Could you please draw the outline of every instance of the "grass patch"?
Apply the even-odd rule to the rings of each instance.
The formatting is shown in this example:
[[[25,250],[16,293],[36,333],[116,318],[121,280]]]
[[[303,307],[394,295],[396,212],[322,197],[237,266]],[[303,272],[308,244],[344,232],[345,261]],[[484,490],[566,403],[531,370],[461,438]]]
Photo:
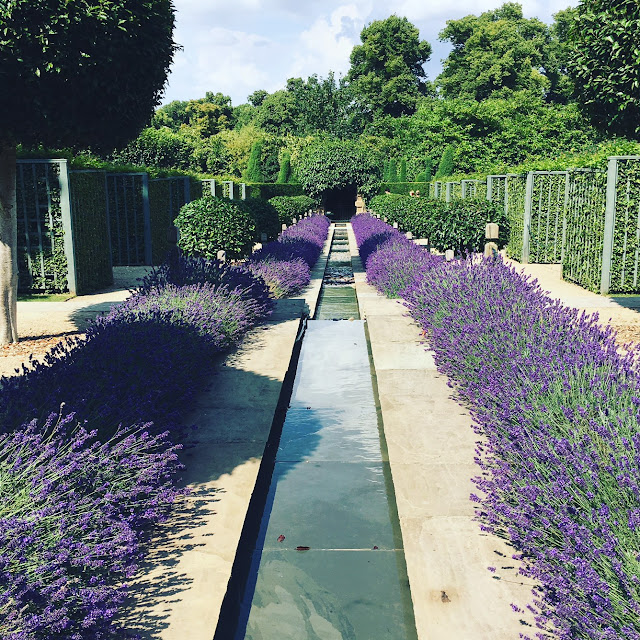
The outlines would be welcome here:
[[[18,294],[17,299],[20,302],[64,302],[76,297],[72,294],[68,293],[50,294],[42,293],[44,294]]]

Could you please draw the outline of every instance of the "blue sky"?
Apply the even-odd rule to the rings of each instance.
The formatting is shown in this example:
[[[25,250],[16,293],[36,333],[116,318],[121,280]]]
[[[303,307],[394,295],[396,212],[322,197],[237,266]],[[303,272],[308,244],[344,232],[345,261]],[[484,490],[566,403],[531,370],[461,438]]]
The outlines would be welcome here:
[[[206,91],[219,92],[231,96],[234,106],[246,102],[247,95],[260,88],[271,92],[283,88],[289,77],[307,77],[314,73],[325,78],[331,69],[338,75],[345,75],[349,68],[349,55],[354,45],[360,42],[359,35],[363,27],[374,20],[383,19],[394,13],[408,18],[420,31],[420,37],[429,41],[433,48],[431,59],[425,66],[429,79],[435,78],[441,70],[441,60],[447,56],[448,46],[436,39],[448,20],[496,8],[503,3],[498,0],[457,0],[451,3],[440,0],[401,0],[391,3],[380,0],[354,0],[347,2],[336,0],[174,0],[177,21],[174,38],[184,48],[175,57],[163,103],[203,97]],[[522,0],[525,17],[537,17],[550,24],[554,12],[577,4],[577,0]]]

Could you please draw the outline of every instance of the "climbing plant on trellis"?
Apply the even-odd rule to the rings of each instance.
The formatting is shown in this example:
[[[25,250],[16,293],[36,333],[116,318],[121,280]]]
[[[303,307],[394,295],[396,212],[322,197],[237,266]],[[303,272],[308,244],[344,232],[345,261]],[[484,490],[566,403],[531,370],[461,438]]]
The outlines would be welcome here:
[[[610,291],[626,293],[638,291],[639,287],[640,237],[640,160],[631,158],[618,158],[617,165],[614,235],[610,277]]]
[[[60,164],[56,161],[21,161],[17,162],[17,173],[16,182],[18,237],[17,249],[18,257],[18,287],[21,292],[60,292],[66,290],[68,268],[64,245],[64,237],[60,196],[61,190],[61,181]]]
[[[566,223],[565,246],[563,264],[563,277],[591,291],[599,292],[601,284],[603,244],[606,198],[606,172],[601,170],[584,169],[571,171],[569,178],[569,197],[566,212]]]
[[[567,190],[568,172],[548,172],[532,172],[529,178],[532,182],[530,207],[529,242],[529,261],[536,263],[560,263],[562,258],[564,220],[568,194]]]
[[[509,240],[507,247],[507,255],[512,258],[518,260],[522,259],[523,246],[524,216],[526,189],[526,174],[509,174],[506,178],[506,198],[505,202],[506,216],[509,222],[510,231]],[[497,202],[496,198],[491,200]]]

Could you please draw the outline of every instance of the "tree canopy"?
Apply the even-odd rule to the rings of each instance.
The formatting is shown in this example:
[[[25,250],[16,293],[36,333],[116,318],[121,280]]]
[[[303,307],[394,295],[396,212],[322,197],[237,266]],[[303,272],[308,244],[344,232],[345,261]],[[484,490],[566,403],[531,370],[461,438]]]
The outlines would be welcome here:
[[[446,27],[440,34],[440,39],[452,43],[453,49],[444,62],[443,70],[436,82],[445,97],[469,96],[477,100],[485,99],[497,91],[508,89],[514,91],[526,89],[540,94],[555,91],[560,79],[557,46],[552,46],[555,37],[548,26],[536,18],[524,19],[521,4],[508,2],[497,9],[485,12],[478,16],[470,15],[458,20],[449,20]]]
[[[363,29],[360,35],[362,44],[354,47],[350,56],[351,67],[346,78],[351,84],[353,93],[369,111],[396,117],[413,113],[416,109],[419,98],[427,92],[425,72],[423,66],[429,59],[431,54],[431,45],[425,40],[419,40],[419,30],[404,17],[393,15],[386,19],[373,22]]]
[[[376,150],[353,141],[347,141],[327,139],[316,143],[308,148],[302,153],[297,166],[297,175],[305,191],[312,196],[317,196],[328,190],[341,188],[351,185],[356,185],[364,195],[373,194],[376,190],[381,177],[382,157]]]
[[[583,0],[577,7],[574,20],[569,29],[570,50],[569,57],[569,68],[575,79],[576,97],[586,113],[598,129],[615,134],[629,135],[638,138],[640,134],[640,32],[640,4],[635,0]]]
[[[173,41],[174,13],[171,0],[46,0],[35,2],[9,0],[0,4],[0,111],[2,118],[1,138],[14,143],[102,149],[112,148],[135,137],[151,117],[159,101],[176,47]]]

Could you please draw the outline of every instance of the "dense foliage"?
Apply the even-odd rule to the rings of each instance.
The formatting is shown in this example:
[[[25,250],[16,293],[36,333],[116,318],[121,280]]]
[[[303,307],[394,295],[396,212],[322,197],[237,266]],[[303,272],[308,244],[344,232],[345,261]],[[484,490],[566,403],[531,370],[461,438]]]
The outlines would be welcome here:
[[[640,135],[640,98],[637,90],[640,85],[640,55],[637,45],[640,35],[640,6],[636,0],[584,0],[577,6],[575,19],[569,29],[570,42],[569,67],[576,80],[575,86],[578,99],[596,127],[609,133],[627,135],[637,139]]]
[[[428,60],[431,54],[431,46],[427,41],[419,39],[419,32],[406,18],[393,15],[386,19],[375,21],[364,28],[360,35],[362,44],[354,47],[351,54],[351,68],[347,77],[356,95],[360,97],[366,109],[375,114],[397,117],[414,112],[419,98],[426,93],[426,76],[423,66]]]
[[[613,331],[600,327],[596,318],[565,307],[544,295],[539,287],[497,259],[435,262],[428,268],[415,269],[407,287],[399,292],[428,338],[439,370],[448,376],[460,399],[469,406],[483,440],[476,453],[481,473],[476,477],[478,513],[482,528],[508,538],[514,546],[522,575],[535,582],[532,607],[541,630],[564,640],[603,638],[625,640],[640,638],[638,559],[640,503],[640,424],[640,382],[634,353],[620,354]],[[361,250],[377,236],[398,234],[378,220],[362,215],[353,219],[354,231]],[[371,273],[372,281],[392,281],[396,273],[407,273],[404,255],[399,251],[396,261],[387,256],[380,274]],[[370,250],[366,268],[377,264]]]
[[[497,9],[485,12],[478,16],[470,15],[458,20],[449,20],[446,27],[440,34],[440,39],[452,43],[453,49],[444,63],[443,71],[438,78],[438,85],[446,97],[467,96],[479,101],[488,98],[495,92],[527,90],[540,94],[545,93],[559,97],[566,88],[558,52],[560,45],[556,33],[536,18],[524,19],[521,5],[513,2],[508,2]]]
[[[296,173],[306,192],[313,196],[317,196],[328,190],[337,189],[354,184],[365,197],[376,192],[378,183],[381,177],[382,159],[373,149],[352,141],[326,140],[309,147],[304,151],[299,159]]]
[[[245,256],[250,252],[256,233],[256,227],[250,214],[236,203],[228,199],[206,196],[183,206],[174,222],[180,231],[179,246],[186,254],[201,256],[208,259],[216,259],[218,251],[224,250],[229,258],[237,258]]]
[[[2,141],[80,147],[111,148],[136,136],[151,116],[163,89],[176,46],[173,41],[174,11],[171,0],[53,0],[35,3],[10,0],[0,5],[0,21],[2,28],[0,39],[0,111],[3,115]]]

